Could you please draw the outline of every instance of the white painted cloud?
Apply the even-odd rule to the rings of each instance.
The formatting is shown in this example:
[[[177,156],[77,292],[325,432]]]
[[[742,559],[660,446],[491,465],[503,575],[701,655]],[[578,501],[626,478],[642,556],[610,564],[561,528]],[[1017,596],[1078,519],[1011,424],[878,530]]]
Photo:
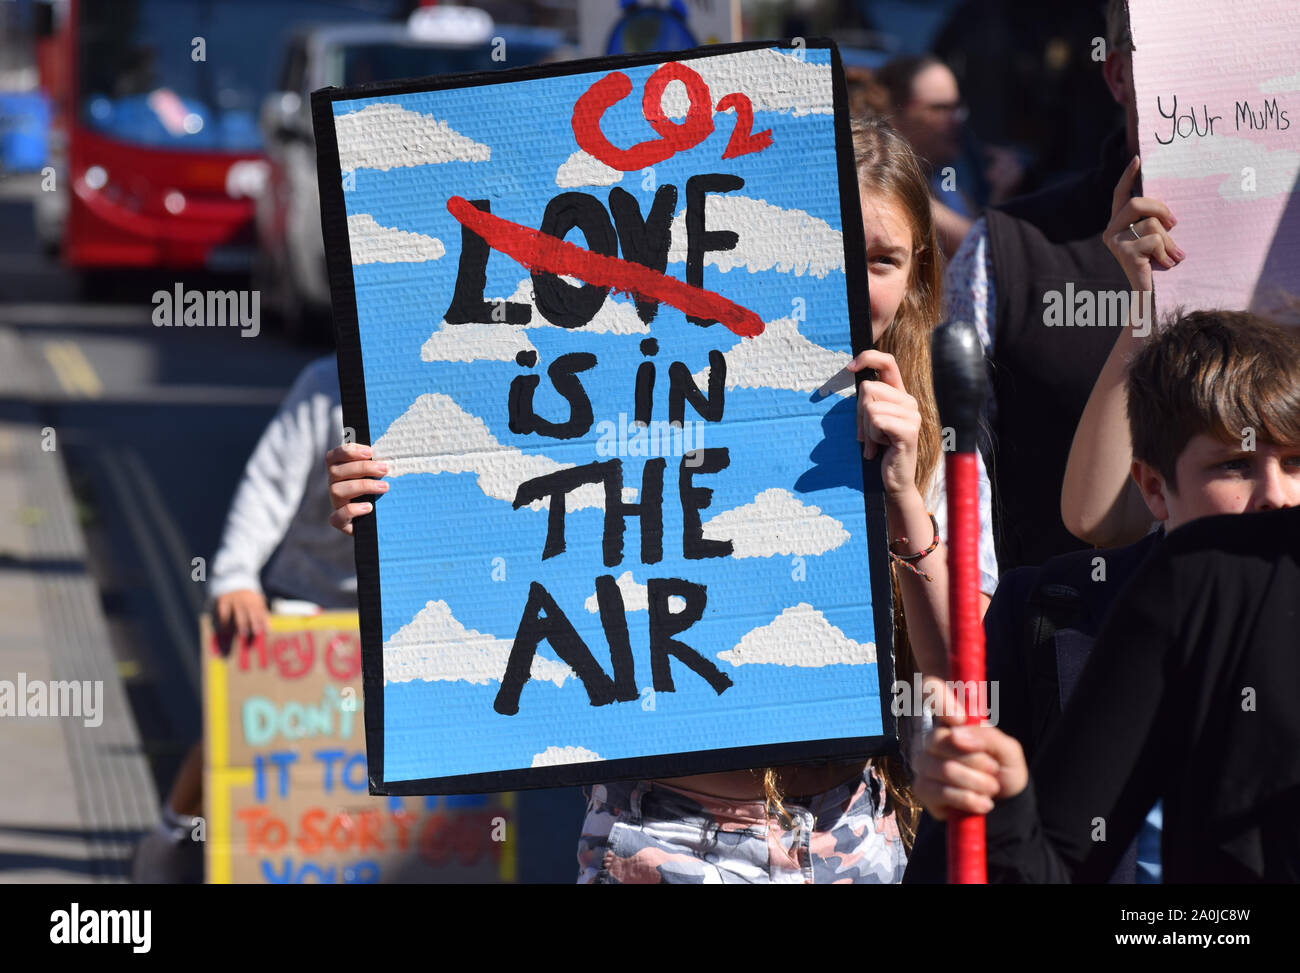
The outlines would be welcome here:
[[[647,586],[636,583],[630,570],[625,572],[615,580],[623,597],[625,611],[648,611],[648,590]],[[597,597],[594,593],[584,601],[584,606],[588,612],[595,614],[600,610]]]
[[[759,49],[683,62],[701,75],[708,87],[714,104],[726,94],[740,91],[750,97],[754,112],[774,111],[800,116],[808,114],[834,114],[830,64],[813,63],[772,49]],[[662,103],[665,114],[673,118],[686,117],[688,100],[685,84],[673,81],[665,88]],[[762,129],[756,120],[755,129]]]
[[[520,327],[502,323],[477,323],[449,325],[444,321],[437,332],[425,341],[421,348],[421,360],[428,362],[514,361],[519,351],[537,351]]]
[[[782,555],[817,556],[839,547],[851,537],[839,521],[821,512],[820,508],[805,504],[791,493],[781,488],[771,488],[758,494],[753,502],[719,513],[703,524],[703,533],[706,538],[732,541],[734,558],[767,557]]]
[[[1300,173],[1300,153],[1283,149],[1269,150],[1245,138],[1218,135],[1212,139],[1180,139],[1143,159],[1144,178],[1152,180],[1167,179],[1193,180],[1216,176],[1223,177],[1217,188],[1218,195],[1226,200],[1249,202],[1264,198],[1292,193]],[[1246,168],[1254,171],[1254,188],[1244,188]]]
[[[445,253],[444,245],[436,238],[418,233],[380,225],[370,214],[356,214],[348,217],[348,229],[352,265],[376,263],[421,262],[440,259]]]
[[[589,323],[578,329],[585,333],[602,334],[648,334],[651,327],[641,320],[632,301],[615,299],[612,292]],[[532,308],[532,319],[524,328],[555,327],[537,309],[531,276],[522,280],[508,300],[513,302],[526,303]],[[580,280],[568,282],[581,284]]]
[[[845,370],[852,357],[846,353],[832,351],[808,340],[798,331],[798,322],[790,318],[782,318],[765,323],[764,331],[757,337],[742,339],[724,354],[727,366],[726,388],[771,388],[810,392],[825,388],[846,397],[853,394],[852,375]],[[708,367],[692,376],[698,387],[707,387]]]
[[[706,198],[706,226],[711,230],[731,230],[739,234],[736,249],[705,252],[705,264],[725,272],[742,267],[752,273],[774,270],[799,276],[806,274],[820,278],[844,268],[842,234],[825,221],[802,210],[781,208],[762,200],[743,196],[710,194]],[[675,216],[671,229],[669,262],[682,263],[686,261],[688,245],[684,209]]]
[[[393,103],[377,103],[356,112],[336,116],[335,123],[341,170],[374,169],[385,171],[394,168],[456,162],[484,162],[490,160],[491,148],[454,131],[446,123],[424,113],[412,111]]]
[[[530,328],[555,327],[537,310],[531,276],[523,279],[509,297],[492,299],[527,304],[532,310],[532,320],[524,326],[492,322],[455,325],[442,321],[439,327],[421,347],[421,360],[428,362],[513,361],[519,351],[536,349],[524,332]],[[581,331],[596,334],[648,334],[651,328],[641,320],[631,300],[616,300],[611,294],[591,320]],[[581,281],[570,281],[576,285]]]
[[[439,600],[428,602],[411,621],[396,632],[383,646],[384,679],[386,684],[414,681],[463,681],[480,685],[501,681],[506,669],[513,641],[468,629],[455,618],[446,602]],[[531,679],[552,682],[558,687],[574,674],[569,667],[557,661],[535,655],[530,670]]]
[[[534,768],[595,761],[599,761],[604,759],[595,752],[579,746],[566,746],[562,747],[550,746],[544,751],[533,756],[531,766]]]
[[[640,611],[648,611],[648,586],[636,583],[630,569],[616,579],[616,583],[622,595],[625,612]],[[679,596],[670,595],[668,601],[670,612],[677,613],[685,610],[686,604],[685,599]],[[584,601],[584,606],[589,613],[595,614],[599,612],[598,596],[594,593]]]
[[[1289,75],[1279,76],[1262,81],[1259,86],[1261,93],[1272,94],[1300,91],[1300,73]]]
[[[858,665],[877,661],[874,643],[860,643],[849,638],[839,629],[831,624],[822,613],[805,602],[785,609],[772,623],[750,630],[733,649],[719,653],[718,657],[734,665],[761,664],[816,668],[831,665]]]
[[[573,153],[557,170],[555,180],[558,187],[565,188],[592,186],[608,186],[621,181],[623,173],[609,166],[582,150]]]
[[[443,393],[424,393],[373,443],[374,458],[389,463],[389,478],[409,474],[476,473],[478,486],[486,496],[512,503],[521,482],[568,467],[542,455],[526,454],[514,447],[501,444],[481,419],[464,411],[453,399]],[[566,495],[566,511],[604,507],[604,490],[602,484],[586,484]],[[550,502],[544,499],[529,504],[533,510],[548,508]],[[636,489],[624,488],[623,498],[629,501],[635,499]]]

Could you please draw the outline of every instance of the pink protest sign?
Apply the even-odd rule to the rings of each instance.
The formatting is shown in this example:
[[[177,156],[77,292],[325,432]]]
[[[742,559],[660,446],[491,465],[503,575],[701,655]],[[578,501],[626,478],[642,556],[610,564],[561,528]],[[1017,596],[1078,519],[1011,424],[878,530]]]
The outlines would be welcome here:
[[[1300,10],[1294,0],[1238,0],[1234,4],[1197,7],[1182,0],[1133,0],[1129,3],[1144,195],[1164,201],[1179,220],[1173,236],[1188,256],[1175,270],[1155,277],[1157,310],[1163,314],[1177,307],[1247,309],[1300,321],[1300,59]]]

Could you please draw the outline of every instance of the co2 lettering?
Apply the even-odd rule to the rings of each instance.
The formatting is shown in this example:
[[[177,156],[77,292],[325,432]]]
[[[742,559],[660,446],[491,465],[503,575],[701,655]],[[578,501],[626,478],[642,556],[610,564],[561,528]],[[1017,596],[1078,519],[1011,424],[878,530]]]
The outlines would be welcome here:
[[[626,149],[615,147],[604,133],[601,123],[606,111],[633,93],[633,84],[625,73],[613,72],[594,83],[575,103],[572,126],[577,143],[585,152],[614,169],[625,172],[640,170],[665,161],[679,152],[693,148],[707,139],[715,130],[712,96],[703,78],[694,70],[679,62],[666,62],[646,80],[642,100],[642,115],[660,137],[640,142]],[[729,93],[717,102],[717,112],[735,110],[738,120],[721,158],[727,159],[762,151],[772,144],[771,129],[752,134],[753,110],[749,97],[740,93]],[[683,121],[673,122],[663,110],[662,96],[671,81],[680,81],[686,88],[689,109]]]

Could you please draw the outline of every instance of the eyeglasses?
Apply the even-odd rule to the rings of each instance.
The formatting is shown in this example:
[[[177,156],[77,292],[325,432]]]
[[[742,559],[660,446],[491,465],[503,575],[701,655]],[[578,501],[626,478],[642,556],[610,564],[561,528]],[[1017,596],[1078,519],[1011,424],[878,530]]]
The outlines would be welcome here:
[[[965,122],[969,116],[969,110],[967,106],[959,102],[952,103],[938,103],[922,104],[915,106],[921,111],[931,115],[951,115],[959,122]]]

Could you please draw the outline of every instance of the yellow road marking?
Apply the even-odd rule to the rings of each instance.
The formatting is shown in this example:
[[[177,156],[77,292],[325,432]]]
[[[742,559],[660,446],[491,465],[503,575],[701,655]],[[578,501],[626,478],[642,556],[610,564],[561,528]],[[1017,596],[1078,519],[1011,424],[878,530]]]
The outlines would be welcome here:
[[[66,370],[66,365],[61,343],[46,342],[43,348],[44,354],[58,381],[64,392],[68,394],[75,394],[75,386],[72,379]]]
[[[101,397],[103,386],[92,364],[75,342],[66,342],[67,349],[66,353],[70,367],[77,376],[80,385],[88,397]]]
[[[64,391],[70,395],[77,395],[90,398],[101,397],[103,390],[103,385],[93,367],[76,342],[70,341],[45,342],[43,348],[45,356]]]

